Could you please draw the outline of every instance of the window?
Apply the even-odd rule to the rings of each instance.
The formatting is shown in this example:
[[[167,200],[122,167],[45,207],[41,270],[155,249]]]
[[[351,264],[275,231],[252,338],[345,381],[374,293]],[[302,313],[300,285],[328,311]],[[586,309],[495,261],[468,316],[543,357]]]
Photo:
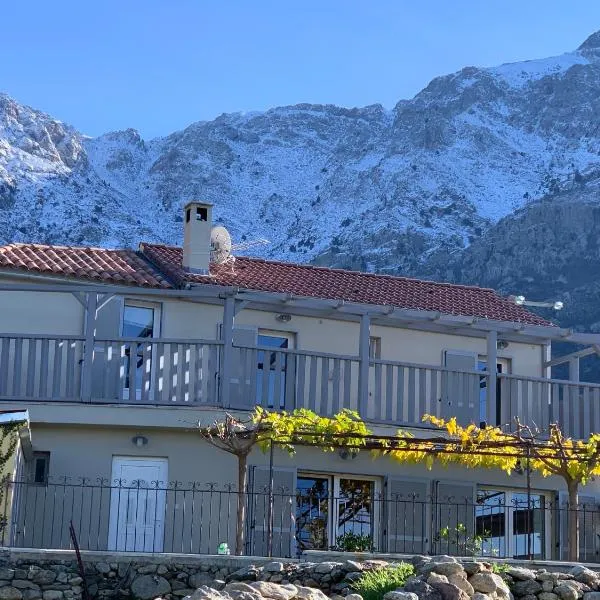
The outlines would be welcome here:
[[[480,376],[479,390],[480,422],[488,422],[487,411],[487,378],[484,376]],[[498,377],[496,384],[496,423],[492,423],[492,425],[497,425],[501,424],[501,379]],[[500,374],[509,372],[509,364],[508,360],[503,359],[497,362],[497,373]],[[477,371],[487,371],[487,361],[486,357],[479,357],[477,364]]]
[[[135,389],[139,397],[148,393],[151,379],[151,365],[152,345],[143,342],[141,338],[153,338],[157,332],[158,326],[158,309],[154,306],[140,303],[128,302],[124,305],[122,328],[122,335],[126,338],[135,338],[140,341],[127,342],[124,349],[125,361],[124,367],[125,371],[125,389],[129,390],[134,385],[131,381],[132,369],[135,374]],[[134,361],[133,366],[130,361]]]
[[[379,504],[376,500],[382,484],[378,478],[340,475],[314,474],[305,473],[297,476],[296,536],[299,551],[310,549],[328,549],[337,546],[346,534],[362,537],[368,545],[375,546],[379,532],[374,528],[379,518]]]
[[[273,333],[259,332],[258,337],[258,346],[272,348],[274,350],[258,350],[256,387],[257,395],[257,404],[278,408],[285,408],[286,402],[288,355],[284,352],[278,352],[278,350],[287,349],[293,346],[292,334],[272,332]]]
[[[50,452],[33,452],[33,460],[31,461],[30,476],[33,483],[46,485],[48,482]]]
[[[369,341],[369,359],[381,359],[381,337],[370,336]]]
[[[519,491],[488,489],[479,489],[477,493],[476,514],[476,535],[482,538],[482,554],[486,556],[512,557],[518,559],[544,559],[546,555],[546,537],[548,513],[545,509],[545,496],[537,492],[531,492],[529,499],[526,493]]]

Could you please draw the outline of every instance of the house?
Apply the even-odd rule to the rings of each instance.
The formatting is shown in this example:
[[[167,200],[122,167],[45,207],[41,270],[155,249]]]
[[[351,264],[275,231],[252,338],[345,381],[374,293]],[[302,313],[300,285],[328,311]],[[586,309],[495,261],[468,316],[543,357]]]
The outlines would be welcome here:
[[[142,243],[138,251],[18,244],[0,246],[0,400],[5,410],[28,410],[32,448],[20,457],[10,486],[10,526],[2,533],[2,544],[23,547],[61,548],[70,546],[68,523],[74,524],[82,549],[214,553],[222,541],[234,547],[237,467],[235,458],[203,442],[196,429],[231,411],[242,418],[257,405],[276,410],[306,407],[328,416],[346,407],[358,411],[379,434],[393,434],[399,427],[423,436],[422,415],[455,416],[463,423],[509,424],[514,416],[543,428],[557,419],[569,435],[581,439],[600,429],[600,385],[579,382],[579,360],[593,353],[600,336],[566,331],[488,289],[241,257],[211,265],[212,206],[194,201],[184,208],[184,248]],[[565,546],[564,490],[554,478],[461,469],[400,465],[385,457],[374,461],[364,453],[325,453],[314,447],[300,447],[293,458],[276,447],[271,458],[257,450],[250,456],[246,553],[288,556],[300,551],[341,546],[350,533],[375,550],[387,552],[482,552],[488,555],[561,559]],[[591,483],[581,496],[581,560],[598,559],[598,485]],[[578,344],[576,352],[551,360],[553,340]],[[552,366],[568,362],[569,380],[550,379]]]

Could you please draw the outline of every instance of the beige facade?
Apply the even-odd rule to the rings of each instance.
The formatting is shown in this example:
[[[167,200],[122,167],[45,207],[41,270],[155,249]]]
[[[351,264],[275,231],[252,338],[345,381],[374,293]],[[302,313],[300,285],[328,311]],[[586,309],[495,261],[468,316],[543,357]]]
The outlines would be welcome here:
[[[547,375],[548,342],[510,333],[494,354],[502,376],[522,376],[527,385],[502,387],[507,380],[485,368],[491,341],[478,330],[417,321],[403,323],[373,319],[368,330],[370,355],[365,357],[364,321],[333,307],[310,314],[284,302],[274,303],[236,301],[228,369],[221,327],[225,318],[224,299],[133,291],[112,296],[109,287],[105,295],[99,292],[91,325],[83,294],[35,291],[0,292],[0,369],[5,365],[12,375],[0,387],[5,406],[29,408],[34,456],[41,460],[38,472],[25,465],[17,476],[30,475],[28,482],[14,484],[15,510],[11,516],[11,542],[17,546],[69,547],[65,522],[77,523],[81,544],[91,549],[139,549],[148,551],[213,552],[221,541],[234,546],[237,469],[236,459],[202,441],[196,430],[198,422],[207,424],[228,410],[243,416],[256,404],[275,409],[304,406],[328,415],[344,407],[359,410],[376,432],[393,434],[400,425],[419,434],[424,411],[448,417],[457,409],[463,417],[477,422],[497,415],[487,408],[491,383],[498,377],[498,416],[521,405],[528,414],[548,407],[548,397],[535,380]],[[408,466],[362,452],[356,457],[301,447],[293,457],[274,451],[272,505],[264,484],[269,483],[269,456],[256,451],[250,456],[246,553],[267,553],[267,519],[272,519],[274,554],[289,555],[309,544],[335,545],[347,531],[367,535],[378,550],[405,552],[452,551],[452,541],[439,539],[439,531],[467,524],[469,538],[476,535],[472,506],[485,502],[480,521],[496,528],[490,548],[508,556],[524,554],[522,535],[516,529],[517,504],[526,486],[526,475]],[[539,507],[535,515],[535,555],[546,558],[556,557],[555,544],[563,521],[549,507],[559,499],[560,481],[534,477],[530,485]],[[144,340],[125,332],[126,307],[150,310],[131,319],[149,318]],[[347,494],[361,493],[363,502],[341,530],[342,514],[351,503]],[[326,500],[304,499],[308,488],[324,493]],[[486,491],[502,501],[485,509]],[[231,404],[221,404],[226,376]],[[592,484],[585,497],[595,498],[597,484]],[[304,519],[306,527],[298,534],[293,527]]]

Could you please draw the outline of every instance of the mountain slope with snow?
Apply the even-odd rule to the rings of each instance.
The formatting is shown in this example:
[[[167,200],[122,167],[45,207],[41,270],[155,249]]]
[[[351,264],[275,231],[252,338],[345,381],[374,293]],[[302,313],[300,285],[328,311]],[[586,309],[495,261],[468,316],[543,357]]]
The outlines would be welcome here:
[[[144,141],[134,129],[89,138],[49,116],[0,94],[0,242],[27,241],[133,247],[141,240],[180,244],[182,234],[181,207],[190,197],[214,202],[216,218],[230,229],[235,242],[267,237],[272,243],[254,248],[249,252],[279,259],[492,284],[504,291],[530,286],[536,294],[556,294],[551,273],[544,271],[545,287],[519,276],[527,256],[543,265],[555,264],[543,244],[536,254],[523,247],[520,258],[501,260],[498,231],[517,231],[534,245],[545,213],[557,219],[558,210],[540,210],[537,206],[575,206],[569,214],[575,219],[595,214],[600,176],[600,31],[589,37],[577,50],[556,57],[485,68],[467,67],[456,73],[437,78],[411,100],[402,100],[390,111],[378,105],[352,109],[328,105],[300,105],[276,108],[262,113],[225,114],[212,121],[199,122],[163,138]],[[493,273],[505,272],[497,277],[487,270],[482,256],[497,261]],[[521,226],[524,214],[533,220],[531,237]],[[585,249],[591,260],[598,258],[591,242]],[[582,246],[565,243],[571,253]],[[567,235],[577,235],[575,225]]]

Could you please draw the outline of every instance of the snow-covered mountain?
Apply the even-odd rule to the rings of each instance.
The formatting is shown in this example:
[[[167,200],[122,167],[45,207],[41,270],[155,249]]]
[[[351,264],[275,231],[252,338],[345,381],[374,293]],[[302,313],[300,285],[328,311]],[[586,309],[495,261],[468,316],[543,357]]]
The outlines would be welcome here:
[[[217,219],[230,228],[235,242],[267,237],[272,244],[253,248],[251,253],[291,260],[492,284],[504,291],[533,292],[538,297],[572,293],[578,255],[588,254],[587,272],[578,271],[576,286],[587,285],[588,274],[600,272],[600,250],[594,227],[600,211],[600,35],[597,31],[575,51],[555,57],[487,68],[467,67],[457,73],[437,78],[411,100],[402,100],[390,111],[378,105],[351,109],[328,105],[300,105],[276,108],[263,113],[225,114],[212,121],[195,123],[162,139],[144,140],[132,129],[90,138],[47,115],[0,94],[0,242],[30,240],[54,243],[135,246],[139,240],[181,243],[181,205],[192,197],[214,202]],[[592,324],[590,315],[573,323],[583,327]],[[564,263],[564,272],[556,279],[551,271]],[[574,220],[561,229],[555,219]]]

